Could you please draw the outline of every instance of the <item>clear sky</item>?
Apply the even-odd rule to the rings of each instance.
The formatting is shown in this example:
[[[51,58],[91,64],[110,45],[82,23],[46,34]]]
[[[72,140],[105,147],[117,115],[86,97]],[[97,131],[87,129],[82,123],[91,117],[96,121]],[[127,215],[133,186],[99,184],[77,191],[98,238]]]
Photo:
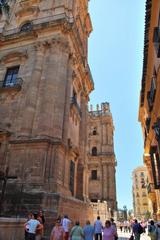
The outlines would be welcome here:
[[[89,62],[95,85],[95,89],[91,95],[91,102],[95,107],[97,103],[108,101],[110,103],[115,129],[114,141],[115,143],[115,151],[117,162],[117,170],[116,174],[118,207],[121,208],[126,204],[128,209],[132,209],[132,172],[134,168],[143,164],[143,142],[140,124],[138,121],[138,116],[139,98],[142,73],[143,57],[144,35],[145,1],[146,0],[90,0],[89,3],[90,14],[92,19],[93,31],[90,36],[89,43]]]

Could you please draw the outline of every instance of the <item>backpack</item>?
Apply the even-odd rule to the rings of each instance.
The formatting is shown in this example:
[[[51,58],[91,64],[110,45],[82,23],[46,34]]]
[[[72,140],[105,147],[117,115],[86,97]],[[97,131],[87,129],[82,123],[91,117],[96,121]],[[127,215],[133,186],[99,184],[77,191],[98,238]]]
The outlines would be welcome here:
[[[138,233],[141,234],[144,232],[143,228],[139,222],[138,227]]]

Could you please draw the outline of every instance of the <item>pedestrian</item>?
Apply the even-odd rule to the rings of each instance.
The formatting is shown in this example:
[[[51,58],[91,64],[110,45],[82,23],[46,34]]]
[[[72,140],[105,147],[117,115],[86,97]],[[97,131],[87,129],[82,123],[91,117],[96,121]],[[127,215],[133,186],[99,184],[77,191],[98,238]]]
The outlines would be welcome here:
[[[76,225],[72,227],[70,234],[71,239],[74,240],[82,240],[84,237],[84,233],[82,227],[80,227],[80,225],[79,221],[76,221],[75,224]]]
[[[116,228],[113,228],[110,221],[108,220],[106,220],[104,229],[103,230],[103,240],[114,240],[115,238],[116,235],[117,237],[117,233],[115,229]]]
[[[71,223],[71,221],[68,217],[68,215],[64,215],[64,218],[63,218],[61,223],[63,227],[65,234],[65,238],[64,236],[65,240],[67,240],[69,239],[69,231]]]
[[[134,223],[132,229],[135,239],[136,240],[140,240],[140,235],[139,228],[140,230],[140,225],[137,220],[136,218],[134,221]]]
[[[90,221],[88,220],[87,219],[86,224],[83,229],[84,235],[84,239],[87,240],[93,240],[94,232],[94,226],[90,224]]]
[[[97,219],[94,223],[95,236],[95,240],[102,240],[102,231],[103,227],[102,223],[100,219],[100,216],[97,216]]]
[[[53,228],[51,232],[50,239],[51,240],[64,240],[65,233],[63,227],[61,225],[61,220],[60,219],[56,219],[56,222],[54,227]]]
[[[115,223],[113,218],[110,219],[111,225],[111,226],[115,232],[116,233],[114,239],[117,240],[118,238],[117,228],[116,223]]]
[[[41,228],[40,222],[37,220],[38,215],[35,213],[32,215],[32,218],[26,222],[25,226],[28,230],[27,236],[27,240],[36,240],[36,231]]]
[[[159,223],[158,221],[156,230],[157,240],[160,240],[160,222]]]
[[[43,236],[44,231],[44,227],[43,222],[41,216],[38,216],[37,220],[40,222],[40,226],[36,231],[36,240],[41,240]]]
[[[32,220],[32,215],[34,214],[30,213],[28,215],[27,221],[24,226],[25,228],[25,240],[28,240],[28,235],[29,225],[27,223],[31,218]]]
[[[40,216],[42,220],[42,223],[44,226],[45,220],[44,214],[42,210],[40,210],[38,215]]]
[[[156,234],[157,236],[156,231],[156,227],[153,220],[152,221],[151,219],[150,224],[148,227],[148,235],[151,239],[152,240],[156,240]]]
[[[123,229],[123,224],[124,223],[120,222],[120,229],[121,233]]]

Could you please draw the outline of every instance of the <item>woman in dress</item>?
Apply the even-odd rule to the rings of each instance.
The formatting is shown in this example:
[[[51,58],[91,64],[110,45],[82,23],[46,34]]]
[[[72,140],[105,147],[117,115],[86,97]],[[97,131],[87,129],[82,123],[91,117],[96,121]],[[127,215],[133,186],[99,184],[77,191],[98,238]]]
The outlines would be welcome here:
[[[79,221],[76,221],[75,226],[71,229],[70,236],[72,240],[82,240],[83,237],[84,239],[84,235],[82,227],[80,227]]]
[[[59,219],[57,219],[55,225],[52,230],[51,232],[50,239],[51,240],[64,240],[64,235],[65,233],[63,227],[61,225],[61,220]]]
[[[103,230],[103,240],[114,240],[116,235],[116,232],[115,227],[114,229],[111,225],[111,222],[108,220],[106,220],[104,229]]]

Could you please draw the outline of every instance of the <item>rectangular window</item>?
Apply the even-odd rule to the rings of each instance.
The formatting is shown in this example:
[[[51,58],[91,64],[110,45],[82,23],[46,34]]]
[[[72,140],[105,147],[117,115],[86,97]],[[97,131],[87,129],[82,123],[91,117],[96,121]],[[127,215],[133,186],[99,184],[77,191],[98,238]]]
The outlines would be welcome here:
[[[74,161],[71,160],[70,165],[70,190],[72,194],[73,196],[74,194],[74,179],[75,169],[75,165]]]
[[[93,180],[97,180],[97,170],[92,170],[91,175],[91,179]]]
[[[19,69],[19,66],[14,66],[16,67],[8,68],[7,70],[4,81],[4,86],[7,86],[5,87],[10,86],[14,86],[16,83],[17,78]]]

